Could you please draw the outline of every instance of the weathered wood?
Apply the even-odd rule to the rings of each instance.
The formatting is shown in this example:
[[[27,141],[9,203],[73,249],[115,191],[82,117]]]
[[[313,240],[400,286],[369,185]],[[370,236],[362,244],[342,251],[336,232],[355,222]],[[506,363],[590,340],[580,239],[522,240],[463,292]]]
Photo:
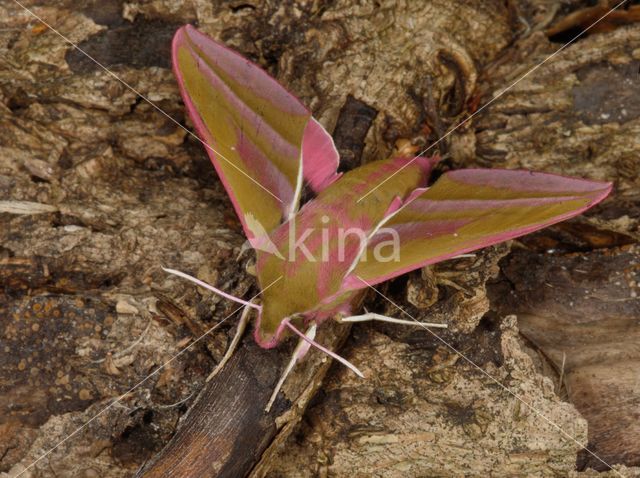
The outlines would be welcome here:
[[[348,170],[352,169],[361,163],[365,142],[366,136],[378,112],[367,104],[349,95],[343,107],[340,111],[333,134],[335,144],[340,156],[340,170]]]
[[[635,466],[640,465],[640,422],[637,415],[640,405],[640,391],[636,388],[640,377],[640,326],[637,321],[640,314],[640,255],[637,246],[629,246],[621,249],[609,249],[576,254],[559,255],[519,251],[506,261],[503,269],[506,281],[498,283],[494,291],[496,305],[502,312],[517,313],[520,331],[552,362],[561,383],[557,387],[559,393],[566,393],[569,399],[589,422],[589,448],[610,464],[622,463]],[[608,467],[583,450],[578,457],[578,469],[592,468],[604,471]]]
[[[521,82],[500,101],[491,105],[477,123],[476,146],[477,164],[511,168],[525,167],[616,181],[613,196],[588,215],[520,240],[530,252],[518,250],[503,267],[510,285],[500,289],[493,301],[502,314],[517,313],[521,330],[552,362],[558,374],[562,373],[565,395],[589,422],[589,448],[609,464],[622,463],[634,467],[640,463],[638,442],[637,410],[640,397],[636,386],[638,375],[636,337],[640,330],[637,325],[638,308],[637,253],[635,246],[639,240],[640,167],[637,138],[640,133],[640,84],[637,80],[640,65],[640,30],[638,24],[618,29],[617,15],[602,25],[607,33],[590,35],[565,50],[556,61],[551,61]],[[504,62],[498,62],[486,72],[487,80],[483,87],[492,90],[511,83],[560,46],[545,41],[541,33],[535,33],[507,50]],[[579,470],[593,467],[602,471],[608,467],[583,450],[577,460]],[[602,6],[581,13],[591,14]],[[631,18],[631,11],[620,15]]]
[[[308,402],[320,385],[330,363],[321,353],[312,350],[291,377],[283,396],[282,391],[269,414],[264,409],[292,349],[288,347],[278,352],[260,349],[249,337],[224,368],[211,381],[207,382],[187,414],[183,417],[176,433],[164,449],[135,476],[147,478],[201,476],[234,477],[246,475],[271,443],[281,427],[290,422],[297,423]],[[319,339],[329,347],[337,349],[348,333],[349,327],[332,325],[324,329]]]

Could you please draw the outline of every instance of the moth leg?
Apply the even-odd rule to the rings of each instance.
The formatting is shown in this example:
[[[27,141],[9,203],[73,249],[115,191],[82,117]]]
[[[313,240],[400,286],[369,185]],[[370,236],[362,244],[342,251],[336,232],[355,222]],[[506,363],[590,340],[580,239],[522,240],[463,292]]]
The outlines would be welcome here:
[[[265,408],[265,412],[268,413],[272,406],[287,377],[293,369],[296,363],[301,359],[302,359],[309,349],[310,345],[308,342],[301,338],[298,343],[293,353],[291,358],[279,380]],[[316,329],[316,324],[314,323],[306,331],[305,336],[311,340],[315,339]]]
[[[207,382],[213,378],[225,365],[231,357],[239,344],[249,322],[249,313],[251,309],[249,306],[245,306],[237,326],[236,332],[230,344],[223,357],[206,379]]]
[[[447,328],[447,324],[430,323],[422,322],[415,320],[407,320],[390,317],[375,313],[367,312],[367,313],[360,315],[345,317],[339,319],[340,322],[351,323],[371,321],[377,321],[390,323],[404,325],[439,328]]]
[[[311,346],[312,346],[334,359],[338,361],[354,372],[357,375],[362,378],[364,378],[363,373],[354,365],[347,360],[336,353],[330,350],[308,337],[297,329],[289,320],[289,318],[285,318],[282,322],[287,327],[297,335],[299,336]]]

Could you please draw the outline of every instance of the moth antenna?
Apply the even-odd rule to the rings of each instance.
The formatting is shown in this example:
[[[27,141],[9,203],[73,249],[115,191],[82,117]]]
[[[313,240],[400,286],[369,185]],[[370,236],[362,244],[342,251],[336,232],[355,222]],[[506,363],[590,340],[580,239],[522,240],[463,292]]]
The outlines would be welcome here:
[[[340,318],[338,322],[351,323],[371,321],[377,321],[390,323],[404,325],[439,328],[448,328],[447,324],[421,322],[416,320],[407,320],[390,317],[375,313],[368,312],[366,308],[365,309],[366,313],[361,315],[352,316]]]
[[[310,347],[309,343],[301,339],[298,343],[292,355],[290,360],[276,385],[268,403],[265,408],[265,413],[269,412],[275,400],[287,377],[293,369],[296,363],[301,359],[302,359]],[[316,330],[317,327],[315,323],[310,326],[305,334],[305,336],[312,340],[315,338]]]
[[[316,342],[297,329],[296,327],[291,324],[288,318],[282,320],[286,326],[305,341],[314,347],[318,349],[341,363],[350,369],[360,377],[364,378],[363,373],[356,367],[347,360],[326,348]]]
[[[258,310],[261,310],[261,306],[234,296],[212,286],[194,277],[180,271],[172,269],[161,267],[166,272],[175,275],[188,280],[219,295],[233,301]]]

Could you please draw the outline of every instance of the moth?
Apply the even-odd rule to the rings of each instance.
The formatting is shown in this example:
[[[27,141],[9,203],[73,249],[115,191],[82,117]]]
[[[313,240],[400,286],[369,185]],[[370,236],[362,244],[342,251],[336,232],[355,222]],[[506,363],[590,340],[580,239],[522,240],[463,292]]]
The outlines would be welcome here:
[[[166,269],[246,306],[237,333],[241,334],[251,309],[257,312],[254,336],[260,347],[273,348],[290,332],[301,336],[300,343],[271,400],[292,366],[313,344],[359,373],[356,367],[314,341],[316,326],[333,317],[343,321],[382,320],[407,322],[374,314],[352,315],[354,299],[369,287],[431,264],[529,233],[574,216],[602,201],[611,191],[612,184],[521,170],[467,169],[446,172],[428,187],[429,174],[438,159],[402,154],[369,163],[343,174],[338,172],[339,156],[331,136],[298,99],[257,65],[187,24],[176,32],[172,46],[173,69],[188,113],[228,194],[250,244],[256,251],[256,273],[261,292],[260,304],[234,297],[179,271]],[[309,191],[313,198],[302,204],[303,191]],[[237,344],[238,334],[228,352]]]

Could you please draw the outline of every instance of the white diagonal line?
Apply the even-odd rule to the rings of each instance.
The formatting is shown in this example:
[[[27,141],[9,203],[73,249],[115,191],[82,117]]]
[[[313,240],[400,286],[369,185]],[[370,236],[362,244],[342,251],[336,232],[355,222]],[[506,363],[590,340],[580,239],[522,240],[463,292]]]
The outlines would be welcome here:
[[[579,446],[595,458],[620,476],[626,478],[620,472],[616,470],[610,465],[588,448],[577,440],[558,425],[547,417],[541,412],[505,385],[474,362],[448,342],[442,338],[423,324],[388,297],[359,276],[355,276],[368,287],[375,291],[379,295],[390,303],[402,313],[413,320],[443,344],[492,381],[515,398],[541,418],[558,430],[564,436]]]
[[[18,478],[44,458],[49,455],[67,441],[76,435],[84,429],[91,423],[122,400],[146,381],[187,351],[194,345],[221,325],[228,319],[246,306],[241,306],[228,315],[184,348],[177,353],[124,393],[117,398],[78,428],[39,457],[28,466],[21,471],[15,478]],[[258,293],[249,300],[253,300],[281,279],[281,275]]]
[[[230,165],[282,204],[282,200],[236,165],[215,149],[181,124],[144,95],[93,57],[82,49],[63,34],[57,30],[34,12],[25,6],[17,0],[12,0],[18,5],[35,18],[42,23],[75,49],[85,56],[112,77],[121,83],[131,91],[142,99],[180,128],[193,137],[211,151]]]
[[[508,87],[502,90],[495,96],[471,115],[451,129],[436,141],[413,157],[411,160],[371,189],[357,200],[358,203],[368,196],[404,169],[414,162],[417,158],[421,156],[437,145],[459,128],[468,122],[478,114],[505,94],[527,77],[557,55],[574,42],[585,33],[629,0],[623,0],[615,6],[557,50],[538,64],[529,70]]]

